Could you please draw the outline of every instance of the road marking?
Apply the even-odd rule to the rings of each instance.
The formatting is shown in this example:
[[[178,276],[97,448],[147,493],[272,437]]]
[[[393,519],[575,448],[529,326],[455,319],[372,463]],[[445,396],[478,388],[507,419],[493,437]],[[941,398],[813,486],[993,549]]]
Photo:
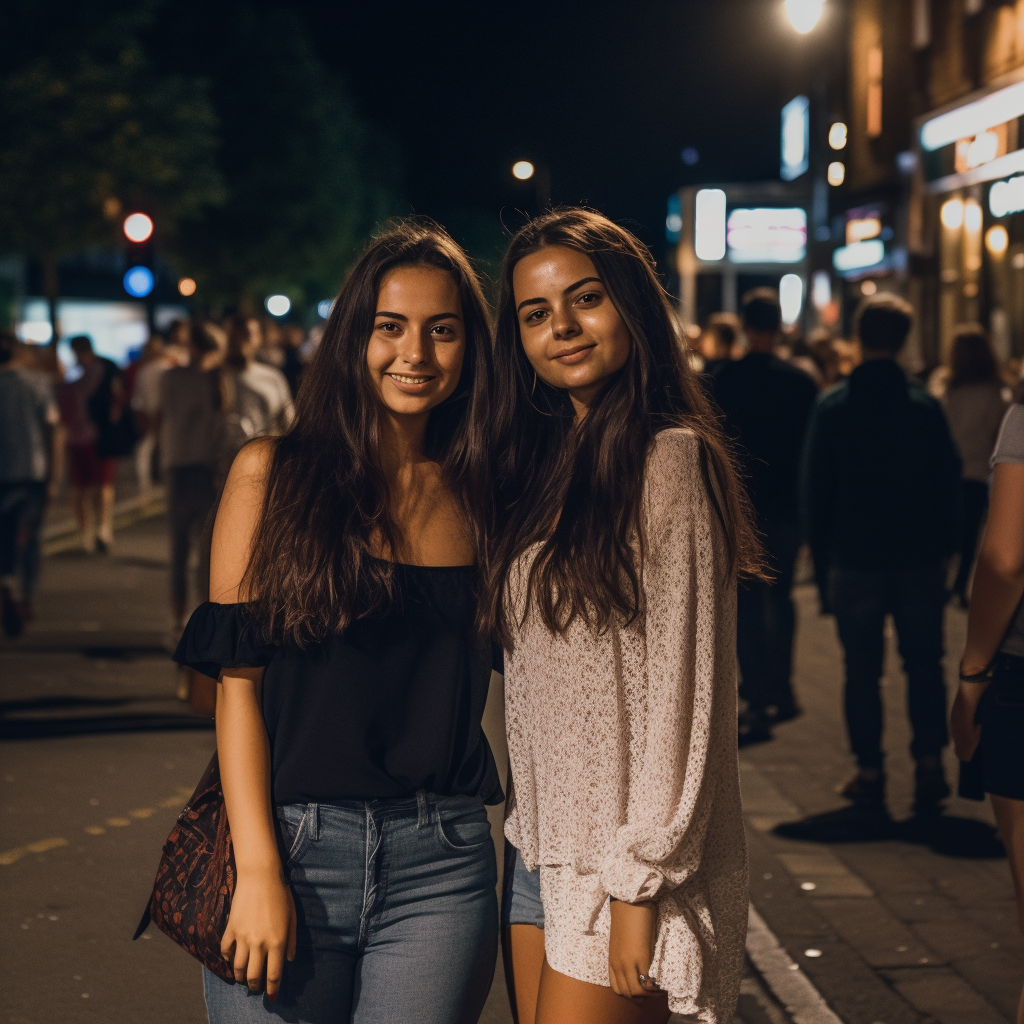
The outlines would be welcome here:
[[[50,850],[71,845],[66,838],[55,837],[41,840],[0,853],[0,866],[12,865],[30,853],[40,854]],[[155,808],[145,807],[129,810],[129,817],[117,816],[106,819],[106,825],[117,828],[129,826],[133,819],[147,819],[155,813]],[[159,801],[156,806],[162,808],[180,807],[193,791],[179,785],[177,795]],[[104,826],[95,824],[84,827],[85,834],[96,836],[105,834],[107,830]],[[89,804],[99,804],[94,797]]]
[[[777,999],[791,1016],[795,1024],[842,1024],[841,1020],[828,1006],[824,999],[809,979],[792,960],[751,903],[748,915],[747,953],[761,977]]]
[[[0,865],[11,865],[29,853],[43,853],[53,849],[70,845],[68,839],[59,837],[40,840],[5,852],[0,855]]]

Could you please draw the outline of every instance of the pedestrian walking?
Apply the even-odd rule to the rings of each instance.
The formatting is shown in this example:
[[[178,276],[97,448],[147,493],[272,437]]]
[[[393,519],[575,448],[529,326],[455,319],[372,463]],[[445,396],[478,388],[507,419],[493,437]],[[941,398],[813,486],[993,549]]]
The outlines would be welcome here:
[[[769,739],[772,725],[795,718],[800,710],[792,689],[792,656],[796,618],[791,593],[796,560],[800,545],[798,484],[801,453],[817,387],[807,374],[773,354],[781,336],[781,311],[776,291],[764,287],[747,293],[741,303],[747,351],[743,358],[722,364],[711,380],[711,394],[724,415],[724,430],[736,444],[773,577],[742,582],[738,592],[738,651],[741,679],[740,694],[748,704],[740,719],[740,741],[746,743]]]
[[[984,531],[970,604],[966,645],[960,665],[960,682],[950,718],[956,753],[962,762],[961,795],[980,799],[988,792],[1009,860],[1015,888],[1020,926],[1024,931],[1024,750],[1020,741],[1024,731],[1024,495],[1024,406],[1018,402],[1007,411],[992,458],[992,485],[988,520]],[[1024,1024],[1024,991],[1017,1012],[1017,1024]],[[965,781],[977,776],[978,782],[965,792]]]
[[[740,319],[734,313],[719,312],[710,315],[698,343],[698,348],[704,360],[703,371],[711,376],[733,359],[738,352],[741,327]]]
[[[255,360],[263,335],[259,320],[254,317],[236,316],[229,321],[227,338],[226,381],[229,392],[229,410],[226,439],[228,462],[247,441],[262,436],[279,435],[289,427],[295,414],[291,391],[283,373],[275,367]]]
[[[123,432],[125,416],[129,415],[120,368],[111,360],[97,355],[88,335],[78,335],[68,341],[80,369],[79,377],[60,385],[57,397],[66,434],[68,474],[83,550],[105,552],[113,545],[113,513],[115,493],[116,456],[129,453],[134,437],[126,438]]]
[[[4,330],[0,332],[0,623],[8,637],[20,636],[25,622],[32,616],[32,598],[38,574],[39,535],[47,498],[55,489],[61,462],[56,450],[63,442],[58,428],[59,414],[51,389],[15,366],[19,344],[14,333]]]
[[[856,316],[863,361],[848,379],[818,399],[809,428],[803,471],[804,519],[824,611],[834,611],[845,658],[845,714],[858,771],[841,792],[851,801],[877,811],[884,807],[886,777],[881,743],[883,716],[879,684],[883,667],[885,618],[892,614],[908,683],[908,705],[913,734],[911,753],[916,763],[914,808],[919,814],[934,811],[949,793],[939,756],[947,742],[946,697],[942,667],[946,561],[957,547],[961,463],[940,404],[895,362],[913,323],[910,304],[892,294],[880,293],[865,300]]]
[[[166,353],[162,341],[157,337],[153,337],[146,344],[136,364],[135,378],[131,396],[131,406],[140,436],[134,454],[135,469],[140,495],[144,498],[149,496],[153,489],[153,470],[158,438],[156,427],[160,403],[160,381],[163,373],[174,364]]]
[[[512,239],[501,273],[495,373],[494,448],[500,468],[499,508],[504,510],[491,566],[487,608],[505,647],[506,714],[513,793],[507,806],[504,922],[507,978],[520,1024],[665,1022],[671,1011],[722,1024],[731,1021],[743,968],[747,908],[746,863],[738,784],[736,737],[735,577],[757,547],[726,446],[697,377],[686,365],[672,314],[649,253],[634,237],[598,213],[561,209],[531,221]]]
[[[986,330],[979,324],[964,324],[956,329],[950,354],[949,373],[942,402],[963,462],[962,497],[962,514],[958,569],[950,594],[964,608],[968,606],[967,592],[980,532],[988,505],[989,460],[1007,407],[998,367]]]
[[[284,358],[281,369],[287,380],[293,398],[297,396],[302,374],[305,366],[301,353],[306,342],[306,332],[301,324],[293,323],[284,326],[282,333],[284,345]]]
[[[200,554],[193,587],[197,603],[208,600],[209,542],[203,543],[204,532],[218,496],[224,439],[224,391],[221,370],[227,343],[223,332],[211,323],[192,321],[188,338],[189,364],[165,369],[155,379],[158,395],[152,423],[154,435],[158,437],[163,472],[166,483],[171,552],[170,569],[172,623],[176,640],[181,635],[190,601],[188,571],[193,552]]]
[[[306,380],[296,424],[286,436],[247,444],[233,464],[215,524],[210,602],[194,612],[175,657],[208,675],[219,676],[216,720],[219,761],[238,877],[222,948],[239,984],[229,985],[207,970],[203,981],[210,1024],[290,1020],[471,1024],[478,1019],[492,981],[497,947],[496,864],[485,805],[503,800],[497,769],[480,727],[493,663],[490,644],[477,630],[478,565],[488,527],[481,511],[490,506],[485,448],[491,354],[489,323],[479,281],[460,248],[433,223],[403,222],[372,242],[347,277]]]

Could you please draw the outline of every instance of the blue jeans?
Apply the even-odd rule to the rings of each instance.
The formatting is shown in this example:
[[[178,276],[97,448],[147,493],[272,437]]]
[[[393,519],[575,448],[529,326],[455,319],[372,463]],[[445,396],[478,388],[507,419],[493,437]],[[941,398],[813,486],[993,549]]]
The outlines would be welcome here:
[[[495,855],[484,805],[478,797],[438,797],[421,792],[414,798],[284,806],[276,809],[285,868],[295,899],[298,922],[298,945],[296,961],[287,963],[277,1003],[204,971],[204,989],[210,1024],[271,1024],[275,1019],[308,1024],[476,1024],[491,986],[496,963],[498,928]]]
[[[908,710],[913,732],[911,753],[916,761],[926,755],[939,755],[948,742],[946,691],[942,666],[945,593],[945,568],[940,564],[884,570],[830,569],[831,602],[844,652],[846,674],[844,702],[851,747],[860,769],[881,769],[884,760],[882,751],[883,709],[879,683],[883,672],[885,614],[892,614],[908,683]]]

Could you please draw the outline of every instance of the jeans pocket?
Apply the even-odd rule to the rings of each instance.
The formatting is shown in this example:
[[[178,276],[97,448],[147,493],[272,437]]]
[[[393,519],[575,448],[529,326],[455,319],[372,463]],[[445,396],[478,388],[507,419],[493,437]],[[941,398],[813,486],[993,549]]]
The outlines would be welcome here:
[[[485,807],[481,805],[471,809],[446,811],[440,806],[437,811],[437,834],[442,845],[447,849],[462,853],[471,853],[483,849],[491,840],[490,825]]]
[[[276,814],[280,836],[281,850],[284,866],[290,866],[298,863],[308,846],[309,837],[308,820],[310,811],[308,805],[295,804],[276,807]]]

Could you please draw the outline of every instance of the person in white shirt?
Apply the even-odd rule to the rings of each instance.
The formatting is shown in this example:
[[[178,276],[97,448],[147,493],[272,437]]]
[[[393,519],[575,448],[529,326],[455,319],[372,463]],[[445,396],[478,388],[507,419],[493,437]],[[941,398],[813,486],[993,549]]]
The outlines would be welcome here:
[[[152,337],[146,344],[139,358],[139,365],[135,378],[135,385],[131,400],[131,405],[141,437],[136,446],[134,454],[135,469],[140,493],[144,497],[149,495],[153,488],[153,458],[157,443],[156,420],[160,405],[160,379],[163,373],[175,363],[164,352],[164,346],[158,338]]]

